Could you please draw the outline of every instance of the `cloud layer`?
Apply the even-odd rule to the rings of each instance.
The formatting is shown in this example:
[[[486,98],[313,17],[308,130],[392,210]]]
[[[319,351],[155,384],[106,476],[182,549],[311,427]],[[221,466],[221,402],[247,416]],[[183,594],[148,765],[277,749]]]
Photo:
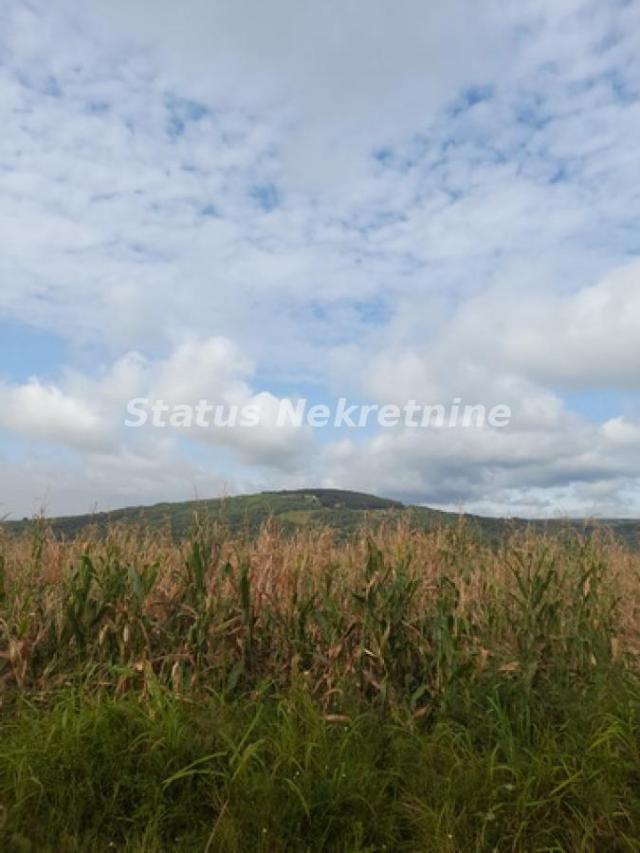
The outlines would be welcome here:
[[[313,484],[362,488],[417,501],[508,514],[588,513],[631,515],[638,512],[640,316],[640,198],[637,193],[640,69],[636,46],[640,9],[638,2],[424,3],[416,1],[306,5],[287,0],[271,3],[96,3],[82,13],[72,4],[0,2],[0,107],[4,117],[0,156],[4,191],[0,200],[0,512],[28,514],[43,500],[56,512],[260,487]],[[136,433],[122,429],[124,405],[132,396],[253,401],[269,414],[281,399],[303,395],[321,403],[342,395],[377,403],[406,401],[508,403],[515,413],[509,431],[391,431],[364,435],[289,433],[270,428],[217,435]],[[21,329],[34,375],[26,380],[17,370],[16,329]],[[43,346],[48,335],[64,341],[64,349]]]

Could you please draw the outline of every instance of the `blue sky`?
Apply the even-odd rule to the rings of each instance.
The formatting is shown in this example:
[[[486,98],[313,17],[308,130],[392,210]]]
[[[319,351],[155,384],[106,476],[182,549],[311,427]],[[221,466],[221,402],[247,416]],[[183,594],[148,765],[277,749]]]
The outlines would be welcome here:
[[[51,332],[8,318],[0,320],[0,356],[4,377],[15,383],[27,382],[32,375],[39,375],[53,380],[68,356],[66,341]]]
[[[0,175],[0,514],[60,513],[260,489],[323,485],[362,489],[415,502],[492,514],[637,516],[640,511],[640,196],[638,192],[640,119],[640,2],[562,0],[424,3],[413,0],[313,4],[276,0],[272,4],[98,0],[82,11],[73,2],[0,2]],[[133,432],[122,427],[128,398],[161,395],[179,404],[199,399],[257,401],[268,415],[279,400],[301,396],[326,404],[344,395],[358,402],[507,403],[514,415],[507,431],[279,431],[268,421],[257,431],[179,435],[167,430]]]

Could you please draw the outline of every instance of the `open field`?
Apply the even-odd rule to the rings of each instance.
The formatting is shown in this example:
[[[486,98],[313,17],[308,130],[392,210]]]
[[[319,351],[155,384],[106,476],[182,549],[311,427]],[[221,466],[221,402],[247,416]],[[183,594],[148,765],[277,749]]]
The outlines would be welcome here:
[[[65,542],[37,523],[19,536],[0,531],[0,849],[13,851],[142,850],[297,851],[640,850],[640,693],[639,670],[640,556],[605,534],[583,540],[571,528],[551,536],[522,530],[496,548],[475,537],[463,523],[425,532],[393,522],[345,539],[315,527],[286,537],[268,522],[256,538],[234,536],[216,523],[200,519],[182,543],[157,528],[113,527],[105,537],[86,534]]]

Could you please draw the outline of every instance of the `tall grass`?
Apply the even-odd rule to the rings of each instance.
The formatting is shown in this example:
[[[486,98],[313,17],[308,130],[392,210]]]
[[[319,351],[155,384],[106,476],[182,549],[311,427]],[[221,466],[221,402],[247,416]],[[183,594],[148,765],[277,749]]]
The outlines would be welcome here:
[[[404,524],[336,543],[329,530],[284,537],[269,523],[255,541],[233,541],[219,525],[199,522],[185,543],[141,529],[124,528],[67,542],[56,540],[41,524],[21,538],[0,537],[0,848],[12,850],[465,850],[640,850],[640,701],[637,656],[640,558],[605,537],[518,535],[497,550],[474,540],[463,526],[423,534]]]

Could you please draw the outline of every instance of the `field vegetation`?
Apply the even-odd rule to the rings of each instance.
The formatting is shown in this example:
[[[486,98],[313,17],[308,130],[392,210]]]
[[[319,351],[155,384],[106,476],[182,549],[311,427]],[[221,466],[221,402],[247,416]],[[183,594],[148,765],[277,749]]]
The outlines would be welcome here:
[[[424,531],[405,521],[377,525],[346,538],[316,527],[285,535],[272,520],[254,536],[238,536],[219,523],[199,518],[180,542],[167,530],[124,525],[63,540],[40,522],[19,533],[0,531],[0,849],[10,851],[426,851],[640,851],[640,716],[639,663],[640,556],[604,533],[582,538],[571,528],[550,534],[520,530],[498,545],[477,537],[464,523]]]

